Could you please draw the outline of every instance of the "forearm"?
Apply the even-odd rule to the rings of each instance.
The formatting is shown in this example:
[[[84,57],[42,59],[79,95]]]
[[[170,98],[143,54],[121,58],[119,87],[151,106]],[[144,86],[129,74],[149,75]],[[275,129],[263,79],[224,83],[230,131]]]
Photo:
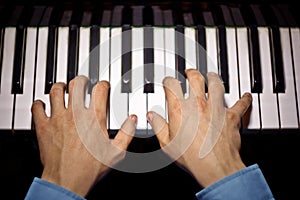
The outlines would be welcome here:
[[[241,170],[216,182],[208,187],[205,188],[196,194],[196,196],[199,200],[222,199],[240,200],[241,199],[246,200],[259,199],[263,199],[270,200],[274,199],[273,195],[257,163]]]

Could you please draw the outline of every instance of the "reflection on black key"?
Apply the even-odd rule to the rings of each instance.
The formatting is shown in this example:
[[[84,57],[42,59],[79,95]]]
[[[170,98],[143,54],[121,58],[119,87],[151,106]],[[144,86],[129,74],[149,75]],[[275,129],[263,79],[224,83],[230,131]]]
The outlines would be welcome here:
[[[15,50],[14,57],[13,74],[12,93],[13,94],[22,94],[23,92],[23,87],[24,67],[25,56],[26,44],[26,28],[23,26],[18,26],[16,30],[16,35]]]
[[[131,26],[128,24],[124,24],[122,27],[122,67],[121,71],[122,75],[121,92],[124,93],[131,93],[132,91],[132,78],[131,73],[132,75],[131,69],[132,59],[131,55],[132,43],[132,37]]]
[[[92,27],[90,29],[90,47],[89,66],[89,79],[90,77],[89,93],[91,93],[92,89],[97,83],[99,79],[99,71],[100,57],[99,59],[100,51],[100,46],[99,48],[100,40],[100,29],[98,25],[92,25]]]
[[[229,83],[228,66],[227,49],[226,34],[226,30],[224,26],[220,26],[218,27],[219,45],[219,60],[221,71],[221,75],[226,94],[227,93],[229,92]]]
[[[154,42],[153,31],[153,27],[151,26],[146,25],[146,26],[144,29],[144,93],[154,93],[154,48]]]
[[[250,49],[249,48],[250,58],[250,68],[251,88],[251,92],[254,93],[261,93],[262,91],[262,83],[261,70],[260,57],[259,46],[258,31],[256,26],[250,26],[248,30],[249,41],[249,45]]]
[[[68,55],[68,64],[67,79],[67,83],[68,83],[75,77],[77,73],[78,63],[78,53],[79,35],[79,29],[77,25],[74,24],[69,27],[69,36]]]
[[[186,85],[185,65],[185,52],[184,33],[184,29],[183,25],[176,25],[175,30],[175,42],[176,62],[176,69],[177,67],[176,77],[179,81],[181,84],[182,90],[184,94],[187,92]]]
[[[55,78],[55,68],[57,45],[57,29],[55,25],[50,25],[48,29],[47,54],[46,68],[45,87],[45,94],[49,94],[50,91],[53,84],[54,84]]]

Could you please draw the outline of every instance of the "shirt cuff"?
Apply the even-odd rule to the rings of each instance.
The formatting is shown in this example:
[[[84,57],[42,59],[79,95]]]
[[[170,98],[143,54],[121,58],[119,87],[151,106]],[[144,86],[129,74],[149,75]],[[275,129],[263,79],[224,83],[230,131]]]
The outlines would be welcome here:
[[[41,179],[36,177],[35,177],[26,195],[25,200],[37,200],[41,199],[46,200],[51,200],[55,199],[55,200],[59,199],[70,200],[84,200],[86,199],[77,194],[60,186]]]
[[[245,200],[262,199],[269,200],[274,199],[273,195],[264,177],[262,172],[257,164],[254,164],[243,169],[233,174],[222,179],[206,188],[205,188],[196,194],[197,199],[205,200],[212,199],[225,199],[238,200],[242,199]]]

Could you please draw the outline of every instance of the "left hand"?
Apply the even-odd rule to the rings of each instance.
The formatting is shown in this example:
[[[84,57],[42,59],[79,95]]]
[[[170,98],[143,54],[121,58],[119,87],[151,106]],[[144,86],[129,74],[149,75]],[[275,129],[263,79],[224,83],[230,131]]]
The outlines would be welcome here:
[[[67,109],[65,106],[65,93],[66,83],[55,83],[52,87],[50,93],[51,114],[50,118],[46,115],[43,101],[37,100],[32,104],[32,111],[39,147],[41,161],[44,167],[41,178],[70,190],[82,196],[86,195],[97,180],[106,173],[110,169],[108,164],[113,164],[121,160],[125,156],[125,152],[134,135],[137,118],[134,114],[126,119],[118,133],[113,140],[109,140],[106,124],[107,103],[108,93],[110,85],[105,81],[98,82],[93,89],[89,108],[85,108],[83,99],[86,91],[84,89],[88,79],[83,76],[79,76],[70,81],[69,86],[69,96]],[[78,131],[79,129],[97,140],[101,140],[116,147],[120,150],[113,156],[106,157],[106,163],[103,163],[93,155],[88,150],[80,138]],[[93,115],[97,116],[95,118],[98,124],[101,128],[101,133],[89,126]],[[80,116],[80,124],[76,123],[76,119],[74,119],[74,109],[77,116]],[[110,152],[98,152],[102,155],[109,155]],[[74,99],[72,95],[76,95],[76,105],[74,105]],[[105,137],[96,137],[97,134],[103,134]],[[76,90],[72,90],[76,82]],[[81,106],[78,102],[82,102]]]

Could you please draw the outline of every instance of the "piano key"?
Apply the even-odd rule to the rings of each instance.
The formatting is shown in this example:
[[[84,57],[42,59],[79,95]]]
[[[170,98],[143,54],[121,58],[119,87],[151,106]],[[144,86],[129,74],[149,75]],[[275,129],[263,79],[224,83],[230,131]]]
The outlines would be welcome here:
[[[47,45],[49,29],[48,27],[40,27],[38,30],[38,44],[37,49],[36,74],[34,90],[35,91],[34,96],[34,100],[42,100],[45,104],[45,109],[47,116],[50,116],[50,108],[49,93],[47,94],[44,92],[46,83],[45,79],[46,79],[45,73],[46,75],[47,57]]]
[[[114,26],[121,26],[122,18],[122,11],[124,7],[123,5],[116,5],[116,7],[115,5],[113,9],[112,16],[111,25]]]
[[[4,47],[4,31],[5,29],[1,27],[0,28],[0,84],[1,86],[2,69],[3,53],[4,49],[3,51]]]
[[[32,7],[25,7],[27,8],[23,9],[22,14],[21,14],[16,27],[16,37],[15,50],[14,59],[13,74],[13,78],[12,93],[17,94],[22,94],[23,92],[23,87],[24,69],[24,65],[26,46],[26,36],[27,32],[26,28],[28,25],[32,16]]]
[[[79,40],[79,28],[77,24],[72,24],[67,28],[64,27],[64,29],[68,29],[68,37],[66,41],[67,43],[68,41],[68,45],[67,54],[68,52],[67,59],[67,76],[66,83],[68,83],[74,78],[77,73],[78,66],[78,62]]]
[[[7,24],[9,26],[16,27],[18,23],[18,19],[19,20],[22,13],[24,9],[24,6],[22,5],[18,5],[16,6],[15,6],[11,14]]]
[[[147,106],[148,110],[146,111],[154,111],[161,115],[161,116],[166,117],[165,106],[166,104],[164,91],[162,83],[163,83],[163,79],[165,78],[165,63],[164,42],[164,28],[158,27],[154,27],[153,30],[154,44],[153,42],[154,48],[154,75],[155,73],[154,80],[154,93],[149,93],[148,96]]]
[[[185,27],[184,33],[185,33],[184,37],[185,43],[184,41],[185,47],[184,45],[185,57],[185,63],[186,69],[197,69],[196,50],[197,43],[196,42],[196,32],[195,28],[191,27]],[[185,97],[186,99],[189,95],[189,84],[187,80],[186,83],[186,87],[187,93],[186,91]]]
[[[62,82],[67,84],[67,77],[68,63],[68,59],[66,59],[68,56],[68,49],[69,31],[69,27],[59,27],[58,30],[57,49],[57,58],[56,67],[55,82]],[[65,105],[67,108],[68,98],[68,94],[65,94]]]
[[[54,7],[53,11],[51,13],[51,17],[49,23],[44,25],[48,26],[48,31],[47,52],[46,72],[45,83],[45,94],[49,94],[50,90],[52,86],[55,82],[55,73],[56,67],[57,51],[58,27],[61,19],[64,12],[62,8],[60,7]],[[46,18],[43,15],[43,19],[42,21]]]
[[[219,74],[218,63],[217,44],[217,29],[216,27],[212,27],[206,26],[205,29],[206,41],[207,59],[207,72],[214,72],[218,74]]]
[[[244,18],[245,22],[248,27],[249,52],[250,53],[249,58],[250,56],[250,72],[251,88],[251,92],[257,93],[261,93],[262,91],[262,87],[261,68],[259,47],[258,32],[257,27],[260,26],[265,26],[265,21],[257,5],[251,5],[250,7],[248,6],[242,6],[241,11],[237,10],[236,11],[237,16],[234,17],[238,19],[240,15],[244,15],[241,17]]]
[[[93,87],[95,86],[99,79],[99,75],[100,55],[100,29],[98,25],[92,25],[90,28],[90,34],[89,55],[89,70],[88,70],[90,81],[89,92],[91,92]]]
[[[153,50],[154,44],[153,27],[149,25],[146,25],[143,29],[144,37],[143,35],[144,41],[144,93],[154,93],[154,49]]]
[[[46,8],[46,6],[34,6],[33,9],[33,14],[31,19],[29,23],[29,26],[35,26],[35,27],[39,25],[41,20],[43,16],[43,14]]]
[[[142,26],[143,24],[143,12],[144,6],[142,5],[133,5],[132,8],[132,14],[133,16],[132,21],[132,25],[135,26]]]
[[[99,46],[100,52],[100,61],[101,61],[99,66],[99,80],[103,80],[110,81],[110,76],[109,78],[110,70],[109,72],[110,60],[110,38],[110,28],[106,27],[101,27],[100,30],[100,48]]]
[[[37,30],[37,28],[35,28],[31,27],[27,29],[27,38],[26,36],[27,50],[25,55],[24,72],[24,77],[23,94],[16,94],[15,104],[14,121],[14,130],[18,130],[19,129],[23,130],[27,130],[31,129],[32,121],[31,116],[31,112],[30,108],[32,104],[33,95],[34,87],[33,89],[34,83],[34,78],[35,64],[36,52]]]
[[[228,72],[230,76],[228,83],[231,86],[227,89],[229,89],[227,93],[225,93],[225,102],[227,106],[228,107],[232,107],[239,98],[240,97],[239,88],[239,82],[238,65],[237,60],[238,62],[237,51],[236,30],[234,27],[226,27],[226,36],[227,34],[226,41],[228,49],[228,63],[229,69],[228,67]]]
[[[282,14],[285,19],[285,20],[288,24],[289,27],[296,27],[297,25],[297,23],[295,19],[289,6],[290,5],[283,4],[279,4],[281,5],[276,5]]]
[[[218,58],[219,56],[219,61],[220,73],[225,90],[225,94],[229,92],[229,82],[228,67],[227,42],[226,40],[227,34],[225,26],[218,26],[217,32],[218,34],[218,45],[219,49],[218,51],[219,53]]]
[[[296,101],[295,96],[295,89],[293,71],[293,66],[291,52],[291,44],[289,28],[280,28],[280,40],[282,48],[283,67],[284,67],[283,71],[284,71],[286,89],[285,87],[285,93],[278,93],[278,100],[280,115],[280,122],[281,128],[298,128],[297,109]]]
[[[197,67],[200,72],[205,78],[207,80],[206,76],[207,72],[207,61],[206,44],[206,31],[204,26],[202,25],[197,25],[197,36],[196,38],[198,43],[197,48]],[[206,90],[207,92],[207,87]]]
[[[1,102],[0,106],[0,110],[2,114],[0,116],[0,128],[4,130],[7,129],[7,130],[11,130],[12,128],[13,110],[14,95],[12,94],[11,93],[13,69],[13,61],[14,51],[13,47],[15,46],[16,28],[8,27],[9,28],[5,28],[3,57],[1,79],[0,101]]]
[[[168,76],[175,78],[176,74],[175,75],[176,70],[175,57],[175,28],[169,26],[173,26],[173,22],[172,11],[170,10],[166,10],[163,12],[164,20],[164,25],[168,26],[165,29],[164,27],[164,37],[165,57],[165,64],[166,68],[165,75]]]
[[[270,51],[266,51],[265,49],[269,49],[270,45],[269,38],[269,31],[267,27],[259,27],[258,30],[259,41],[260,55],[262,70],[262,83],[264,87],[263,88],[262,93],[259,94],[261,113],[261,119],[262,129],[279,129],[279,114],[277,100],[277,96],[274,92],[273,94],[272,73],[272,69],[271,56]]]
[[[300,55],[300,29],[295,27],[291,27],[290,29],[291,35],[291,41],[293,41],[291,45],[292,45],[292,51],[294,70],[294,74],[295,80],[296,86],[295,84],[296,90],[296,98],[298,117],[298,124],[300,124],[300,57],[297,55]]]
[[[24,63],[26,46],[26,37],[27,31],[25,27],[23,26],[17,26],[16,31],[16,41],[14,51],[15,49],[14,56],[13,75],[13,80],[12,91],[11,89],[12,94],[22,94],[23,92],[23,83]]]
[[[82,26],[82,27],[79,28],[79,44],[78,51],[79,49],[78,56],[78,71],[77,75],[85,75],[85,76],[90,78],[90,82],[91,80],[92,79],[88,76],[90,75],[89,68],[90,65],[89,60],[90,51],[89,53],[90,47],[90,29],[91,28]],[[100,36],[98,35],[97,35],[98,37]]]
[[[127,24],[126,24],[122,26],[122,82],[121,89],[123,93],[128,93],[132,92],[132,73],[131,69],[132,65],[132,51],[131,53],[132,45],[132,32],[131,25]]]
[[[270,29],[271,50],[272,54],[273,72],[273,82],[274,92],[279,93],[284,93],[285,91],[285,83],[283,71],[283,64],[282,49],[280,41],[280,31],[278,26],[278,22],[276,21],[276,17],[272,10],[267,6],[262,6],[261,9],[264,16],[266,20],[269,25]]]
[[[140,117],[139,118],[137,126],[138,129],[146,129],[147,127],[146,110],[147,112],[146,101],[146,95],[143,91],[144,87],[144,56],[143,52],[144,48],[143,47],[144,43],[143,32],[143,28],[132,28],[132,38],[136,38],[132,41],[132,77],[134,77],[134,79],[132,79],[132,91],[129,95],[129,114],[135,114]]]
[[[245,93],[246,92],[250,92],[251,90],[250,77],[250,63],[248,42],[248,38],[247,33],[248,33],[247,28],[242,27],[238,27],[237,30],[237,41],[238,55],[239,77],[244,77],[239,79],[240,81],[240,93],[241,95]],[[252,93],[251,92],[253,101],[252,99],[251,109],[250,107],[242,120],[242,128],[244,129],[248,129],[259,130],[261,127],[260,106],[259,108],[258,94],[256,93]]]
[[[110,58],[110,82],[111,86],[110,99],[109,126],[108,128],[113,130],[120,128],[123,122],[128,116],[128,93],[121,93],[121,80],[122,76],[121,71],[121,62],[122,46],[121,48],[122,43],[121,38],[122,40],[122,28],[118,27],[113,27],[115,28],[111,28],[110,52],[111,57]],[[100,51],[101,53],[101,48]]]
[[[182,90],[185,95],[186,92],[186,83],[185,68],[186,70],[185,63],[185,54],[184,33],[184,29],[183,25],[176,25],[175,30],[175,49],[176,73],[176,77],[179,81],[181,84]]]

